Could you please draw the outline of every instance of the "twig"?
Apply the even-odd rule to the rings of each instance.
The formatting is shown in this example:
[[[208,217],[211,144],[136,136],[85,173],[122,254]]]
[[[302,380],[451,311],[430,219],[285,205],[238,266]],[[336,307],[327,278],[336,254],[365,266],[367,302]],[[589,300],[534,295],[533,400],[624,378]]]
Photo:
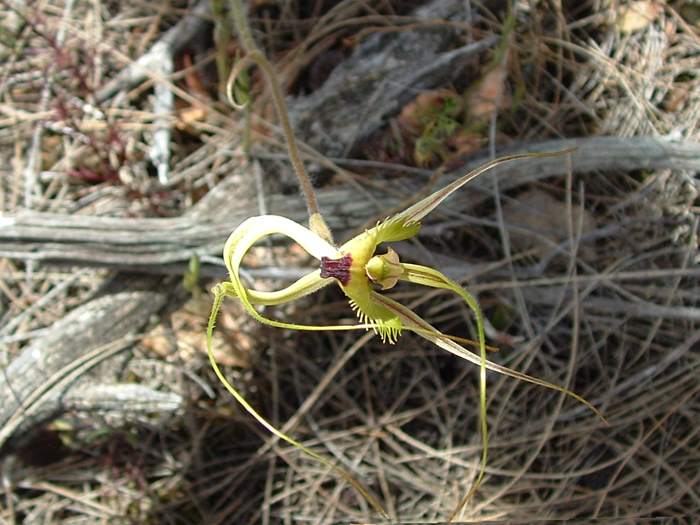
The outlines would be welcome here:
[[[152,65],[153,71],[157,76],[154,88],[154,102],[153,106],[155,130],[152,137],[152,144],[149,150],[149,156],[157,170],[159,182],[164,186],[169,184],[169,167],[171,144],[170,145],[172,115],[174,111],[174,98],[169,82],[162,80],[167,78],[173,73],[173,59],[170,48],[162,42],[158,42],[150,51],[154,58]]]

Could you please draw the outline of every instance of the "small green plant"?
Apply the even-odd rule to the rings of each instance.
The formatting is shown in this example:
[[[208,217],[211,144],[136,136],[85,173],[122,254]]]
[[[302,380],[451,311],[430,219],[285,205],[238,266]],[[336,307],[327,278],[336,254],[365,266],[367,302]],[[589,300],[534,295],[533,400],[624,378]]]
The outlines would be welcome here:
[[[401,262],[397,253],[390,249],[384,254],[376,253],[382,243],[406,240],[418,234],[423,219],[450,195],[481,174],[500,164],[531,157],[548,157],[568,152],[518,154],[494,160],[466,174],[450,184],[339,246],[335,244],[318,208],[312,186],[300,161],[280,90],[272,67],[259,50],[253,49],[248,31],[247,56],[234,67],[228,85],[233,86],[237,75],[250,60],[260,65],[273,86],[272,95],[283,125],[292,161],[306,198],[310,219],[310,229],[284,217],[272,215],[252,217],[240,224],[226,241],[223,255],[230,279],[213,287],[214,299],[207,330],[207,348],[211,364],[221,382],[237,401],[261,424],[273,434],[334,470],[357,490],[381,516],[388,519],[388,515],[376,498],[349,473],[331,461],[278,430],[253,408],[223,374],[213,356],[212,347],[213,330],[223,299],[229,297],[238,299],[253,318],[264,324],[280,328],[315,331],[371,329],[386,343],[395,344],[404,331],[413,332],[448,352],[479,366],[479,403],[482,452],[479,472],[473,485],[449,516],[451,522],[477,490],[484,476],[488,457],[488,440],[486,384],[486,370],[491,370],[558,391],[574,398],[587,406],[601,418],[600,412],[583,398],[564,388],[507,368],[487,360],[483,314],[475,298],[458,284],[434,268]],[[274,233],[288,236],[319,261],[319,267],[287,287],[277,291],[260,291],[248,288],[242,281],[240,273],[242,260],[253,244]],[[391,288],[402,281],[455,292],[464,300],[476,318],[479,354],[474,353],[459,344],[470,341],[442,333],[408,308],[380,292]],[[256,305],[280,305],[305,296],[331,285],[338,285],[349,301],[350,306],[356,313],[360,323],[349,325],[310,325],[291,323],[266,317],[257,312]],[[232,0],[232,8],[242,40],[248,27],[239,0]]]
[[[428,165],[432,163],[436,156],[444,160],[449,155],[445,144],[448,139],[453,136],[461,125],[458,118],[463,109],[457,97],[444,97],[439,100],[437,105],[430,105],[420,118],[422,126],[421,134],[416,140],[414,148],[414,158],[419,165]]]
[[[200,277],[200,273],[201,265],[199,257],[197,255],[193,255],[188,262],[188,267],[183,276],[183,286],[195,299],[199,298],[201,292],[198,285]]]

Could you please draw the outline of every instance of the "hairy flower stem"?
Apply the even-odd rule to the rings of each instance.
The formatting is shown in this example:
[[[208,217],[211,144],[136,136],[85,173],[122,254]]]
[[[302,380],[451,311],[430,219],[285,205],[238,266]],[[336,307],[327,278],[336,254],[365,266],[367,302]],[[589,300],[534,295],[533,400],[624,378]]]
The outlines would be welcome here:
[[[231,11],[237,31],[246,55],[236,66],[231,73],[227,85],[228,92],[245,65],[252,61],[263,71],[270,85],[273,102],[288,146],[289,157],[303,193],[309,217],[311,230],[332,243],[332,235],[321,214],[314,189],[308,174],[303,165],[289,117],[286,104],[282,90],[273,66],[254,42],[246,14],[240,0],[230,0]]]
[[[214,22],[214,38],[216,53],[216,64],[219,81],[219,87],[220,91],[224,86],[222,80],[228,78],[231,67],[231,61],[227,51],[228,46],[231,40],[231,30],[226,17],[225,0],[210,0],[210,8]]]

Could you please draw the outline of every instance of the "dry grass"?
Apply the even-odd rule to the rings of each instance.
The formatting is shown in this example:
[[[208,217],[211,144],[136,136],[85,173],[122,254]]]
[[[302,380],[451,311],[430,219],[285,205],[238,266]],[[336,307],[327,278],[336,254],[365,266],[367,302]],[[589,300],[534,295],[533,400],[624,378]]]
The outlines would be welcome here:
[[[527,524],[539,519],[667,519],[669,523],[694,523],[700,508],[700,357],[700,291],[698,285],[698,175],[671,170],[660,172],[570,174],[493,196],[474,210],[451,206],[406,253],[428,260],[463,281],[478,297],[492,326],[488,337],[502,347],[496,361],[574,390],[605,412],[609,427],[574,402],[546,389],[489,375],[490,460],[485,483],[463,515],[466,520],[504,519]],[[214,97],[213,49],[180,51],[170,83],[175,96],[167,183],[159,185],[149,153],[163,116],[154,112],[151,79],[101,101],[99,92],[182,16],[182,5],[92,1],[24,4],[10,0],[3,7],[0,87],[0,209],[7,217],[22,210],[129,217],[180,216],[245,160],[238,143],[242,119]],[[184,395],[186,408],[174,415],[140,416],[124,421],[87,414],[66,414],[4,461],[0,519],[5,523],[327,523],[378,520],[350,488],[321,466],[274,440],[238,411],[208,369],[202,349],[207,302],[194,299],[136,348],[120,379],[143,382]],[[247,321],[234,304],[226,304],[217,350],[230,357],[228,374],[261,412],[296,438],[334,458],[370,486],[397,520],[441,521],[467,490],[478,471],[479,451],[476,369],[407,334],[394,347],[357,333],[298,334],[264,329]],[[482,131],[484,140],[497,137],[499,146],[558,136],[651,135],[698,141],[700,38],[697,22],[666,6],[641,28],[625,34],[610,11],[590,2],[574,10],[521,4],[507,69],[513,105]],[[0,258],[0,339],[3,367],[57,320],[93,295],[110,273],[103,269],[56,267]],[[326,51],[329,36],[304,41],[309,18],[295,23],[294,3],[282,2],[282,13],[262,10],[257,21],[263,43],[281,65],[289,85],[311,85],[303,69]],[[394,294],[445,331],[468,337],[473,324],[468,310],[450,296],[400,286]],[[414,21],[400,18],[410,6],[371,1],[372,12],[347,3],[347,24],[331,28],[337,36],[349,26],[361,35]],[[329,293],[283,310],[288,319],[329,322],[353,316],[341,296]],[[512,204],[526,192],[543,192],[559,201],[560,208],[533,212],[532,222],[512,220]],[[473,4],[477,37],[500,31],[500,19]],[[278,249],[256,253],[261,266],[287,268],[297,253]],[[264,156],[280,139],[256,129],[256,149]],[[270,194],[284,185],[269,178],[257,182]],[[381,169],[356,181],[383,181]],[[588,229],[576,227],[585,213],[591,218]],[[278,286],[278,280],[260,279],[257,286]],[[212,66],[195,73],[191,62]],[[252,193],[255,179],[241,181]]]

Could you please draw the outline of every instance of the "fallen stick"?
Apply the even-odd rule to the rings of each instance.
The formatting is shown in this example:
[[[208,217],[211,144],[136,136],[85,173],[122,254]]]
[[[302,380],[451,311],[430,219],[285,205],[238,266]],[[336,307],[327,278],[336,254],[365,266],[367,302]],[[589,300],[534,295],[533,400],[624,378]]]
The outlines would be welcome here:
[[[257,205],[252,204],[246,207],[229,209],[224,217],[194,216],[169,219],[126,219],[27,212],[0,217],[0,257],[54,263],[157,271],[163,266],[165,273],[171,273],[173,266],[182,270],[192,256],[219,255],[228,234],[245,218],[258,214]],[[615,137],[586,138],[548,141],[511,149],[507,153],[526,151],[554,151],[577,147],[572,156],[572,170],[578,174],[595,171],[672,170],[700,171],[700,143],[675,143],[648,137],[619,138]],[[464,192],[452,199],[452,205],[461,210],[469,209],[490,197],[493,177],[498,177],[500,190],[505,191],[548,177],[564,175],[568,165],[559,158],[535,158],[501,165],[473,181]],[[377,197],[386,207],[377,211],[369,200],[353,198],[354,190],[346,187],[335,187],[318,193],[321,208],[326,211],[331,228],[340,231],[358,227],[371,219],[385,216],[388,210],[399,204],[398,198],[375,191]],[[267,198],[268,213],[284,215],[299,222],[305,222],[305,212],[301,199],[278,195]],[[483,162],[482,158],[470,162],[458,172],[461,174]],[[419,191],[420,185],[409,182],[408,190]],[[454,176],[446,176],[440,184],[448,183]]]

